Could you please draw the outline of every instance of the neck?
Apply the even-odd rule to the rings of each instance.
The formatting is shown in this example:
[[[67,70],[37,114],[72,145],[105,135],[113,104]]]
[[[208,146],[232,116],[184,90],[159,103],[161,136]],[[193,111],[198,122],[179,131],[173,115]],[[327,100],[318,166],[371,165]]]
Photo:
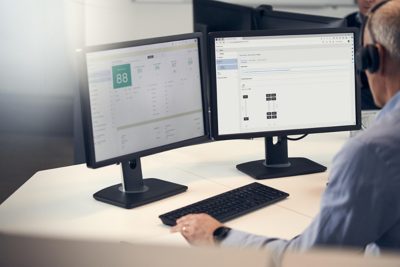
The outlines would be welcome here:
[[[400,91],[400,73],[395,74],[397,75],[391,75],[391,77],[388,77],[388,78],[385,83],[386,91],[386,102],[388,102],[396,93]]]
[[[391,60],[388,60],[385,69],[386,71],[384,80],[386,92],[385,97],[386,102],[390,100],[399,90],[400,92],[400,62]]]
[[[386,83],[386,85],[388,96],[389,99],[393,97],[399,90],[400,92],[400,63],[398,62],[392,62],[387,70],[389,70],[387,74]]]
[[[396,81],[396,82],[389,83],[388,86],[389,90],[388,88],[388,98],[392,98],[396,93],[400,91],[400,81]]]

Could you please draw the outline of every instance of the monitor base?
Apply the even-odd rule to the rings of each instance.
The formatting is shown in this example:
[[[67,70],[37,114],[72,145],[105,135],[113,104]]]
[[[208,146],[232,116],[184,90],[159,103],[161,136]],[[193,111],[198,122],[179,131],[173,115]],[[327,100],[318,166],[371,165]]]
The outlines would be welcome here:
[[[133,208],[152,202],[178,194],[186,191],[188,187],[183,185],[173,183],[154,178],[149,178],[147,179],[143,179],[144,185],[144,191],[130,192],[125,192],[121,190],[123,184],[119,184],[108,187],[97,192],[93,196],[96,200],[124,208],[129,209]]]
[[[263,179],[267,179],[300,175],[323,172],[327,169],[326,167],[317,163],[306,158],[289,158],[288,160],[291,166],[281,167],[267,167],[265,164],[265,160],[260,160],[243,163],[236,166],[237,169],[246,174],[254,178],[259,180]]]

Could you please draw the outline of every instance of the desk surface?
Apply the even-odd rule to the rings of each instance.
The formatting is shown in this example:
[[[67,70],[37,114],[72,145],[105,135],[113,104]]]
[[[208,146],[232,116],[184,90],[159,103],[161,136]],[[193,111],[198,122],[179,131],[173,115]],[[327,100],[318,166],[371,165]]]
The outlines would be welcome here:
[[[154,177],[187,185],[189,188],[187,192],[140,207],[129,210],[123,209],[94,200],[92,195],[100,189],[121,182],[121,166],[114,165],[94,170],[82,165],[39,171],[0,206],[0,232],[15,234],[25,234],[39,236],[99,240],[186,244],[185,240],[178,234],[170,234],[169,227],[163,225],[159,219],[158,215],[191,203],[255,181],[252,178],[236,170],[236,164],[264,158],[264,143],[262,139],[254,140],[236,140],[215,142],[177,149],[142,158],[143,174],[145,178]],[[284,238],[291,238],[299,234],[306,228],[318,211],[320,198],[327,182],[328,172],[315,174],[265,180],[259,182],[287,192],[291,195],[288,199],[228,222],[229,226],[254,233]],[[289,155],[309,158],[328,167],[334,155],[348,138],[348,132],[311,135],[299,142],[289,142]]]

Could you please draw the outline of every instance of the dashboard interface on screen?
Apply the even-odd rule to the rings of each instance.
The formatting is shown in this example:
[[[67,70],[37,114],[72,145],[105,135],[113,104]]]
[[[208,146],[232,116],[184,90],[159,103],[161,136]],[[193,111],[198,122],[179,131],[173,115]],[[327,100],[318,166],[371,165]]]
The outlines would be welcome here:
[[[90,106],[96,162],[125,155],[202,136],[205,134],[203,111],[198,38],[190,39],[95,52],[90,52],[86,54],[87,69],[89,85]]]
[[[215,58],[218,134],[222,135],[291,130],[341,126],[356,125],[356,106],[354,33],[325,33],[323,34],[312,34],[269,36],[231,37],[215,38]]]

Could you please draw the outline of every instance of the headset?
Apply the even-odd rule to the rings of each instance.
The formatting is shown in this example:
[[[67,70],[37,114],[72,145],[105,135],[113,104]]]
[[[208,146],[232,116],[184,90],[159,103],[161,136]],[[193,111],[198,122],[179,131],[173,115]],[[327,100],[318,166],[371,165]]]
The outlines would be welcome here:
[[[363,24],[361,30],[361,60],[360,64],[361,70],[366,71],[367,69],[370,73],[374,73],[378,71],[380,66],[379,65],[380,59],[378,49],[376,45],[377,44],[375,36],[368,21],[371,21],[373,15],[377,10],[390,1],[391,0],[387,0],[380,2],[371,8],[371,9],[366,16]],[[369,44],[364,47],[364,34],[365,28],[368,30],[373,44]]]

